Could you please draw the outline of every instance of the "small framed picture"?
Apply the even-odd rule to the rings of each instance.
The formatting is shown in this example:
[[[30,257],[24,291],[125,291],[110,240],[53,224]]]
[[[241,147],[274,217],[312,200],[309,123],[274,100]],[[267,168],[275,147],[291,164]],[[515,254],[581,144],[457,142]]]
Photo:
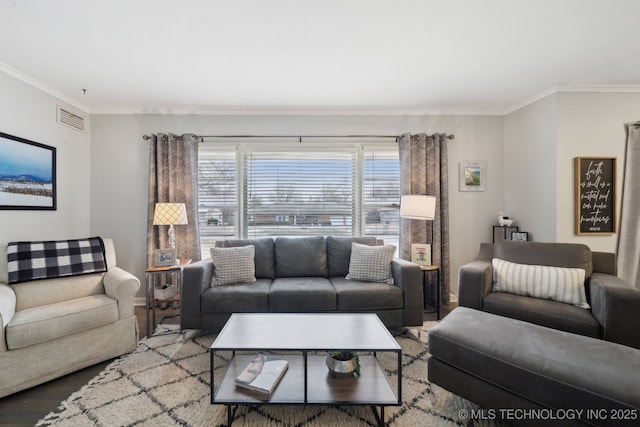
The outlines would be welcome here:
[[[419,265],[432,265],[431,254],[431,245],[427,244],[422,244],[413,243],[411,246],[411,261]]]
[[[159,249],[155,251],[154,262],[154,266],[170,266],[176,264],[176,248],[168,248],[166,249]]]
[[[485,191],[486,187],[486,174],[485,169],[486,163],[483,161],[463,161],[459,163],[459,190],[467,192],[476,192]]]
[[[516,231],[515,231],[511,233],[511,240],[516,241],[528,241],[528,232]]]

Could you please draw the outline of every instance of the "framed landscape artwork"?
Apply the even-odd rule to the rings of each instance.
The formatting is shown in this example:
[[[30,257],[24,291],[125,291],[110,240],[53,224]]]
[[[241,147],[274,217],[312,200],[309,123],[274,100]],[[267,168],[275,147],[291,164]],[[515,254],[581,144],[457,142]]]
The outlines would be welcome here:
[[[0,209],[7,210],[56,210],[56,148],[0,132]]]
[[[459,187],[460,191],[474,192],[485,191],[486,185],[485,161],[462,161],[459,166],[460,170]]]

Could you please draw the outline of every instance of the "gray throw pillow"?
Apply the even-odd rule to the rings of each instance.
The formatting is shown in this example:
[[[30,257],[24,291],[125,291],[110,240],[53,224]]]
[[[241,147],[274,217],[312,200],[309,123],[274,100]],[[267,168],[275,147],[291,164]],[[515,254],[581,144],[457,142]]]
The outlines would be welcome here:
[[[256,282],[254,261],[255,255],[255,248],[252,244],[247,246],[224,248],[211,248],[210,252],[214,267],[214,271],[211,286],[232,285],[230,284]]]
[[[372,236],[362,237],[352,237],[326,236],[326,245],[328,272],[330,277],[335,276],[339,276],[343,277],[348,273],[352,247],[352,243],[357,243],[372,246],[376,246],[376,238]]]
[[[377,282],[394,284],[391,271],[391,262],[394,256],[396,248],[394,245],[372,246],[355,243],[352,243],[351,257],[349,267],[349,272],[346,276],[346,279],[351,280]]]
[[[222,243],[222,247],[235,247],[252,245],[255,246],[255,268],[256,278],[266,278],[275,279],[275,261],[274,238],[262,238],[260,239],[227,239]]]

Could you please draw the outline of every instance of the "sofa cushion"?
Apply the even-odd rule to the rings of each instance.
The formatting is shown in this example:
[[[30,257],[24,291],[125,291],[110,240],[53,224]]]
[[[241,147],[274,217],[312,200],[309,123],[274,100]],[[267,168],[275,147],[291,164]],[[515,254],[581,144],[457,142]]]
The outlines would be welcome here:
[[[297,238],[289,237],[277,237],[275,240],[275,255],[276,267],[275,269],[277,278],[295,277],[328,277],[327,259],[326,250],[325,238],[321,236],[316,236],[312,237],[301,237]]]
[[[103,280],[106,273],[91,274],[62,278],[44,279],[16,284],[11,286],[16,295],[16,311],[75,299],[105,293]]]
[[[335,310],[337,306],[336,301],[336,294],[335,290],[327,278],[319,277],[300,277],[296,278],[275,278],[271,286],[271,292],[269,298],[269,309],[272,311],[298,311],[302,312],[307,311],[324,311]]]
[[[352,247],[352,243],[354,242],[371,246],[376,246],[376,237],[344,237],[326,236],[326,245],[328,269],[328,273],[330,277],[336,276],[345,277],[348,273]]]
[[[521,397],[547,407],[580,409],[594,408],[605,409],[625,407],[640,408],[640,350],[618,344],[548,328],[464,307],[457,307],[436,326],[429,331],[428,346],[431,356],[447,364]]]
[[[275,263],[274,240],[271,238],[265,238],[261,239],[229,239],[224,241],[222,247],[235,247],[253,245],[255,248],[255,274],[257,278],[275,278]]]
[[[493,292],[504,292],[544,299],[548,299],[574,305],[585,309],[589,308],[585,294],[585,270],[580,268],[570,268],[541,265],[534,265],[514,263],[495,258],[492,260],[493,272]]]
[[[369,246],[356,243],[352,243],[352,248],[349,269],[346,279],[353,280],[387,283],[392,284],[393,282],[391,267],[391,262],[394,256],[396,247],[392,245],[374,246]]]
[[[16,312],[13,318],[6,328],[7,349],[11,350],[53,340],[115,322],[118,320],[118,312],[117,301],[105,295],[95,295],[62,302],[30,308]]]
[[[493,292],[484,297],[482,309],[488,312],[556,329],[592,337],[600,337],[601,333],[599,324],[590,311],[571,305],[554,301],[535,298],[500,292]]]
[[[224,248],[210,248],[211,257],[214,265],[214,269],[211,286],[215,286],[230,285],[238,283],[256,282],[255,271],[255,264],[254,262],[255,248],[252,244],[248,246]]]
[[[272,280],[262,278],[250,283],[245,283],[235,284],[231,286],[217,286],[206,289],[200,296],[200,304],[202,313],[222,313],[245,312],[264,312],[268,311],[269,305],[269,293]]]
[[[338,310],[372,310],[403,309],[403,292],[399,287],[393,284],[349,280],[343,277],[331,277],[330,280],[336,291],[337,299],[337,306]]]

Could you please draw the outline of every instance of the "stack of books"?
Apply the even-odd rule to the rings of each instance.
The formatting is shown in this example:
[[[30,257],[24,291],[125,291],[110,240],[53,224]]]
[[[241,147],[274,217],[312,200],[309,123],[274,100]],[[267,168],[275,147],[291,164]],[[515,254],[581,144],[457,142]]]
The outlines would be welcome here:
[[[272,394],[288,368],[288,361],[280,359],[276,359],[258,354],[236,379],[235,382],[237,386],[265,394]]]

